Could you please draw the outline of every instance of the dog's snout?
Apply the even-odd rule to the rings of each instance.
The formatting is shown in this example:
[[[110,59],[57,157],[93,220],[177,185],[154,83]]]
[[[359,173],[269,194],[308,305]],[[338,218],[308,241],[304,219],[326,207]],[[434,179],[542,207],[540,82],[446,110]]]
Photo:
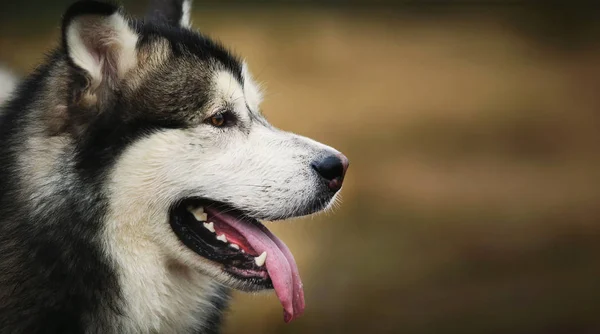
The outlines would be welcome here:
[[[336,191],[341,188],[346,171],[349,165],[349,161],[346,156],[340,153],[336,155],[330,155],[318,160],[313,162],[311,165],[316,172],[326,181],[328,186],[331,190]]]

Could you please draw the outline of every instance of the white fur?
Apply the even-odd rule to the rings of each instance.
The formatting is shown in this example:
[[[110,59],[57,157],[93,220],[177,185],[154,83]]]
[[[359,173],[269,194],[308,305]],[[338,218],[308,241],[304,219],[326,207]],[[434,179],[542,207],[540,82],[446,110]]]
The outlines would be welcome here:
[[[118,63],[119,77],[122,78],[130,70],[137,66],[137,61],[136,48],[138,40],[138,36],[131,28],[126,20],[122,15],[115,13],[110,17],[109,25],[113,27],[115,32],[115,39],[113,42],[117,44],[120,49],[119,56],[117,57]]]
[[[75,21],[68,28],[66,36],[67,38],[68,52],[75,64],[86,71],[94,81],[101,82],[102,78],[102,60],[95,57],[91,51],[86,47],[81,35],[79,32],[81,28],[80,22]]]
[[[247,107],[247,92],[229,72],[221,71],[214,76],[214,92],[208,113],[230,105],[243,126],[231,128],[216,128],[203,123],[192,129],[167,129],[137,141],[124,152],[113,170],[107,190],[111,204],[105,231],[106,251],[116,263],[126,303],[124,307],[134,330],[176,333],[188,326],[202,326],[203,319],[197,311],[206,306],[217,283],[239,288],[242,284],[223,273],[218,265],[199,256],[180,241],[171,229],[168,218],[170,205],[183,198],[197,196],[229,203],[257,217],[267,219],[292,215],[314,198],[319,180],[309,165],[312,160],[324,153],[337,153],[334,149],[306,138],[281,131],[259,122],[253,122]],[[186,276],[168,269],[168,263],[177,263],[190,272]]]
[[[180,25],[185,28],[190,28],[191,26],[191,4],[192,0],[184,0],[182,6],[182,15],[180,21]]]
[[[247,102],[252,111],[258,111],[260,103],[262,102],[263,97],[260,86],[254,81],[252,76],[250,73],[246,62],[244,62],[242,69],[242,75],[244,79],[244,93]]]
[[[160,221],[163,225],[159,232],[173,234],[169,229],[166,210],[160,213],[156,210],[150,211],[148,205],[141,207],[135,207],[139,201],[121,197],[134,195],[130,191],[134,189],[124,189],[120,191],[113,191],[114,201],[110,212],[105,231],[107,251],[111,254],[118,269],[118,276],[121,284],[127,319],[120,319],[127,332],[185,333],[185,330],[202,328],[211,307],[210,300],[214,297],[217,283],[199,271],[193,269],[186,263],[179,264],[179,259],[164,251],[163,240],[168,236],[151,233],[158,230],[156,224]],[[169,262],[187,269],[186,274],[170,271]],[[120,179],[116,174],[116,182]]]
[[[235,109],[237,110],[244,107],[246,102],[245,100],[244,91],[243,87],[240,86],[239,82],[235,79],[233,75],[226,71],[219,71],[216,75],[214,80],[216,88],[215,95],[216,98],[212,102],[217,104],[218,106],[222,106],[228,103],[235,105]],[[247,116],[245,112],[241,116]]]
[[[0,68],[0,105],[8,99],[15,88],[17,84],[17,78],[11,73],[5,70]]]
[[[74,20],[67,29],[66,35],[69,55],[75,64],[88,72],[95,84],[98,84],[104,80],[103,75],[103,69],[106,65],[106,61],[116,61],[117,77],[122,79],[127,72],[135,67],[137,63],[136,46],[138,40],[138,36],[129,26],[125,18],[120,13],[116,13],[106,18],[94,18],[98,20],[90,20],[90,18],[85,16]],[[92,45],[95,43],[103,43],[102,49],[106,49],[113,54],[98,54],[96,50],[97,45]],[[109,59],[112,57],[116,59]]]

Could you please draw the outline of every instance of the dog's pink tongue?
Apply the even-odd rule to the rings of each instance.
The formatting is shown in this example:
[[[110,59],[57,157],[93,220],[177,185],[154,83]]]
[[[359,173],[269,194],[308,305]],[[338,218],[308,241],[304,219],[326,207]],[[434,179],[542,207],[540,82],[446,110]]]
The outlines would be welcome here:
[[[234,217],[225,214],[215,213],[219,218],[237,230],[248,242],[259,255],[263,252],[267,251],[266,267],[273,284],[276,293],[284,309],[284,321],[289,322],[300,316],[304,311],[305,304],[304,299],[303,287],[295,260],[288,247],[265,227],[261,225],[260,227],[254,224],[240,221]]]

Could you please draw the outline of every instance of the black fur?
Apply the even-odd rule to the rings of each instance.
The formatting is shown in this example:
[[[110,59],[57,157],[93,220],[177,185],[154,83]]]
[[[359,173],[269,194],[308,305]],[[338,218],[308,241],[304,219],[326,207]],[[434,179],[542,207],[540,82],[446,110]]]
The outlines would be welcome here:
[[[178,26],[183,15],[183,6],[184,0],[152,0],[150,7],[147,14],[147,18],[153,21],[163,23],[174,26]]]
[[[59,57],[53,54],[47,65],[43,66],[20,86],[15,98],[4,110],[0,119],[0,163],[2,167],[0,177],[0,333],[82,333],[85,328],[84,319],[97,312],[99,308],[114,308],[115,312],[119,312],[114,302],[120,296],[114,271],[101,254],[98,245],[101,214],[104,210],[105,202],[100,196],[83,201],[77,194],[88,193],[88,189],[80,189],[54,194],[45,200],[58,204],[42,215],[33,215],[27,208],[27,203],[19,199],[19,171],[17,167],[19,136],[29,124],[22,113],[40,92],[42,79],[46,76],[52,63]],[[90,186],[85,182],[81,188]]]
[[[206,100],[202,93],[187,86],[163,88],[176,91],[187,104],[174,104],[175,95],[166,100],[158,100],[151,82],[139,90],[134,98],[140,103],[130,103],[119,90],[101,106],[90,111],[71,104],[73,93],[85,88],[85,78],[65,53],[67,49],[63,33],[63,44],[50,55],[45,63],[20,85],[14,99],[8,103],[0,113],[0,333],[84,333],[92,321],[98,333],[113,330],[111,323],[104,323],[98,317],[99,312],[109,310],[113,314],[125,316],[119,308],[121,293],[114,268],[101,250],[100,232],[108,201],[102,191],[107,169],[111,167],[127,145],[152,132],[165,128],[189,126],[192,121],[189,112],[200,108]],[[57,191],[36,199],[48,209],[34,214],[29,205],[30,198],[23,198],[21,172],[18,162],[25,134],[32,125],[33,104],[39,102],[45,83],[52,71],[66,64],[68,70],[64,80],[68,85],[69,96],[63,96],[70,115],[92,112],[85,120],[86,126],[79,132],[57,133],[73,137],[76,144],[72,153],[75,163],[71,170],[61,170],[55,172],[74,177],[69,184],[64,179],[54,187]],[[191,54],[201,60],[212,60],[231,71],[241,83],[241,66],[238,60],[218,44],[202,36],[174,26],[147,22],[135,22],[135,29],[141,35],[139,44],[147,43],[157,36],[167,37],[175,57],[187,57]],[[117,7],[92,1],[84,1],[73,5],[64,15],[63,28],[77,15],[110,15],[117,11]],[[203,333],[217,333],[227,298],[216,298],[213,302],[216,311],[209,317],[209,328]],[[191,76],[200,86],[205,78]],[[176,16],[166,12],[170,22]],[[222,295],[227,297],[228,291],[223,288]],[[76,122],[68,118],[65,122]]]
[[[223,318],[223,311],[227,308],[230,297],[230,289],[220,286],[219,289],[218,296],[211,300],[211,303],[214,307],[212,314],[208,318],[205,332],[202,334],[219,334],[221,325]]]
[[[222,45],[204,35],[174,26],[167,26],[159,24],[140,24],[137,31],[143,36],[147,37],[155,35],[159,35],[167,38],[171,44],[171,47],[176,56],[183,56],[187,53],[193,54],[200,60],[214,59],[226,69],[230,71],[243,87],[242,67],[239,59],[235,56]]]

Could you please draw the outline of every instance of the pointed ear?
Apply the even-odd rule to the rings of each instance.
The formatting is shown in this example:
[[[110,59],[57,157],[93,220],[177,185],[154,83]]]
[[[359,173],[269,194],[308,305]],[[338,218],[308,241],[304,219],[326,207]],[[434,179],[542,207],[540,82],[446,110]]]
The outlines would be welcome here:
[[[85,88],[93,95],[114,89],[119,81],[123,79],[126,73],[137,66],[137,54],[136,47],[139,35],[130,27],[128,22],[117,6],[105,3],[93,1],[81,1],[72,5],[64,15],[62,27],[62,39],[63,47],[71,64],[83,71],[88,82]]]
[[[190,28],[191,26],[190,17],[192,0],[152,0],[148,11],[147,18],[152,21],[159,22],[173,26],[180,26],[186,28]]]

